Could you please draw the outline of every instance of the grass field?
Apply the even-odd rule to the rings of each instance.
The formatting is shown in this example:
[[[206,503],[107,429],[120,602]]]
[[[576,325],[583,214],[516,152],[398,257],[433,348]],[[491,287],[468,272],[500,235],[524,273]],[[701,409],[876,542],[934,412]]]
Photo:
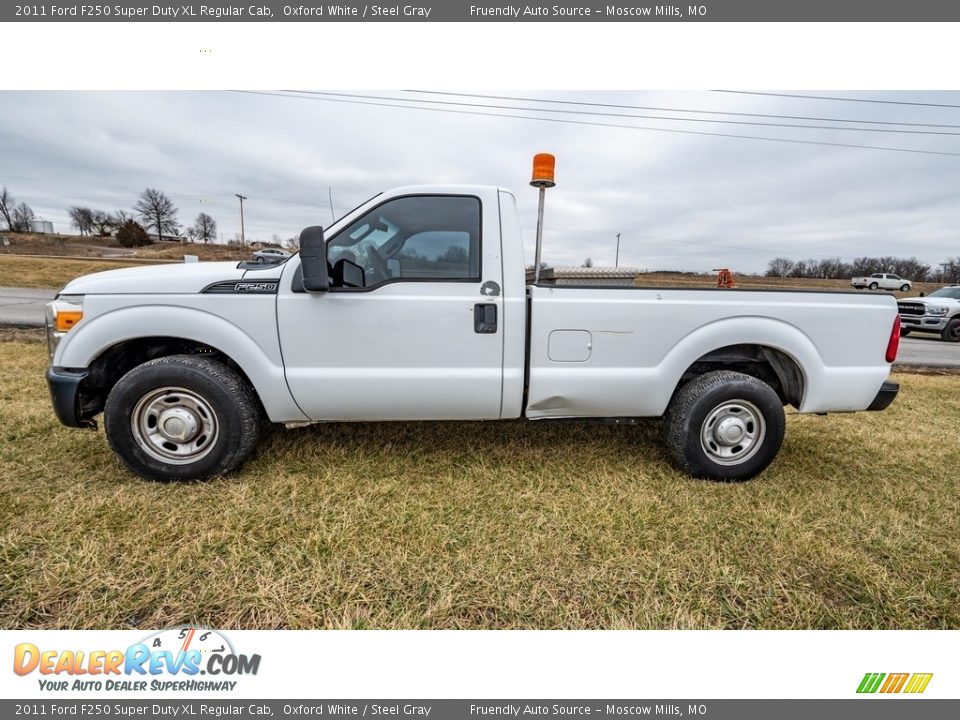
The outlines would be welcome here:
[[[156,628],[187,622],[230,628],[960,628],[960,445],[955,440],[960,417],[960,377],[901,375],[902,395],[887,413],[790,417],[782,456],[763,477],[740,486],[690,480],[671,468],[659,446],[655,423],[632,428],[569,424],[338,424],[269,433],[258,457],[238,475],[201,484],[158,484],[141,481],[125,471],[99,433],[61,428],[53,418],[42,376],[47,356],[35,333],[19,332],[0,346],[0,628]]]
[[[86,260],[73,260],[54,258],[39,258],[4,256],[0,255],[0,286],[59,289],[72,279],[84,274],[135,266],[142,263],[127,261],[96,259]]]
[[[122,258],[103,257],[104,247],[120,248],[112,237],[104,239],[25,234],[6,234],[10,246],[0,246],[0,286],[39,288],[59,288],[78,275],[163,261],[181,262],[185,253],[197,255],[201,261],[234,260],[250,259],[252,251],[224,245],[158,243],[135,249],[135,255]],[[44,257],[29,257],[37,254]],[[54,257],[63,255],[70,257]]]

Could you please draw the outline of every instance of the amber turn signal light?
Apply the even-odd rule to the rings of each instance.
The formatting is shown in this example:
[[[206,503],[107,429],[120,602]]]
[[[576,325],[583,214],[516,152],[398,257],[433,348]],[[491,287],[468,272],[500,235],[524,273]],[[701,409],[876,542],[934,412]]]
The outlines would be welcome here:
[[[60,332],[66,332],[76,325],[83,318],[83,312],[79,310],[60,310],[55,317],[55,329]]]

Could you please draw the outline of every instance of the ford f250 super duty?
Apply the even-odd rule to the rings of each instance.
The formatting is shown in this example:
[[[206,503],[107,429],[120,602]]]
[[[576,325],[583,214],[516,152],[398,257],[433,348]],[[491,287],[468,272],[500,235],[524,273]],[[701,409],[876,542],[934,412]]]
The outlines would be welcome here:
[[[217,262],[142,267],[90,274],[69,282],[48,307],[49,385],[56,414],[69,427],[95,427],[95,417],[103,411],[106,439],[128,467],[143,477],[167,480],[205,478],[234,471],[253,453],[263,421],[293,425],[331,421],[563,419],[598,419],[620,422],[662,417],[664,446],[678,465],[693,476],[742,481],[766,469],[782,445],[787,404],[806,414],[884,409],[899,389],[887,381],[901,328],[893,296],[844,292],[553,286],[526,282],[520,223],[513,194],[494,187],[402,187],[376,196],[324,230],[314,227],[303,230],[299,253],[275,263]]]

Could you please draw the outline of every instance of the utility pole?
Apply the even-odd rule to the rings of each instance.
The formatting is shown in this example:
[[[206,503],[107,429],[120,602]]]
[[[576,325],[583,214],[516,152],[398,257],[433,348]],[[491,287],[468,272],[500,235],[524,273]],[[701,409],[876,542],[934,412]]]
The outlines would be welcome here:
[[[244,222],[243,209],[243,202],[248,198],[240,194],[235,194],[235,196],[239,198],[240,202],[241,233],[241,242],[242,246],[246,247],[245,236]]]
[[[621,233],[617,233],[616,237],[617,239],[616,249],[615,264],[615,268],[618,267],[619,257],[619,250]]]

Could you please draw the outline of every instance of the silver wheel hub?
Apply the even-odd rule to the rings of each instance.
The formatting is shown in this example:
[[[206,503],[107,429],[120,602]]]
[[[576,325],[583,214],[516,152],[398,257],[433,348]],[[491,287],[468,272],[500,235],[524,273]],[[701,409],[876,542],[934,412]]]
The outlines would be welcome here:
[[[131,417],[131,429],[135,440],[146,453],[155,459],[168,464],[188,464],[196,462],[206,456],[213,448],[218,437],[219,427],[218,419],[209,401],[194,391],[179,387],[164,387],[148,392],[137,402]]]
[[[702,425],[700,435],[702,449],[713,462],[724,465],[734,465],[742,463],[754,456],[761,446],[765,437],[766,426],[763,414],[753,403],[743,400],[732,400],[720,404],[708,413]]]
[[[176,442],[185,442],[197,436],[201,424],[193,412],[183,407],[174,407],[162,411],[159,416],[158,427],[162,436],[169,440]]]

